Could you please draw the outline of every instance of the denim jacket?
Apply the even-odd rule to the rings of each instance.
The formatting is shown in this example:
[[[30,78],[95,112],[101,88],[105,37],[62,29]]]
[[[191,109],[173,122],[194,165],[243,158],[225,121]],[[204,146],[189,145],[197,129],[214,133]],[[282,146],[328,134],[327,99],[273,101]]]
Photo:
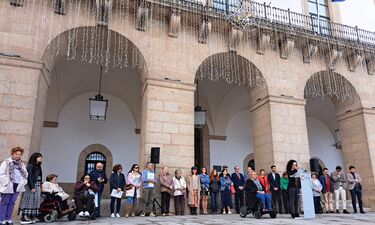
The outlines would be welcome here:
[[[232,185],[232,182],[229,176],[225,177],[220,177],[220,190],[222,191],[229,190],[231,185]]]

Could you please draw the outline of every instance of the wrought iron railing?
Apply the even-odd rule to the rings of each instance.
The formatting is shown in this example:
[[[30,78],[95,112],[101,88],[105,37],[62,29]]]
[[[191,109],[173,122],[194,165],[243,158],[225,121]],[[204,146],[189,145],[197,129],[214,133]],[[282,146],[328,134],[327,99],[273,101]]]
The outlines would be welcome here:
[[[284,30],[301,34],[311,35],[317,38],[321,37],[337,41],[348,42],[351,44],[359,44],[373,48],[375,45],[375,33],[354,27],[333,22],[320,18],[290,11],[270,6],[265,3],[259,3],[248,0],[151,0],[152,2],[166,4],[184,10],[190,11],[194,8],[194,12],[204,15],[219,18],[224,18],[230,13],[238,7],[241,7],[250,13],[255,26],[266,27]]]

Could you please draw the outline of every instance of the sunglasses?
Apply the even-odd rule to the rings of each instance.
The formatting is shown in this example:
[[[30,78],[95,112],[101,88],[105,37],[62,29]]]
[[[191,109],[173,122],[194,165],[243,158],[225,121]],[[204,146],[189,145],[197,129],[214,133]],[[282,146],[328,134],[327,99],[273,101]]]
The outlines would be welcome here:
[[[137,169],[140,167],[137,166],[133,168]]]

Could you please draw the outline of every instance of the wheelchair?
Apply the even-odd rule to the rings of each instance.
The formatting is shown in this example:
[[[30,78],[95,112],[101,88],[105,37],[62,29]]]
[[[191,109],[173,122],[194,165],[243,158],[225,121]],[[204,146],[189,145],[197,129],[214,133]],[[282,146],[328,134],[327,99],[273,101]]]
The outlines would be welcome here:
[[[273,209],[271,210],[267,210],[263,209],[262,203],[261,199],[255,198],[255,207],[253,208],[249,208],[248,204],[241,207],[240,210],[240,215],[243,219],[244,218],[249,214],[252,214],[256,219],[260,219],[263,215],[268,214],[269,214],[271,218],[276,218],[277,216],[277,212],[275,208],[274,209],[274,204],[272,201]],[[254,199],[250,199],[253,200],[254,202]]]
[[[75,194],[73,198],[73,204],[75,204],[75,214],[79,214],[79,212],[84,211],[85,211],[89,212],[90,216],[86,216],[82,217],[79,218],[94,220],[98,217],[95,204],[95,199],[94,195],[85,193],[86,194],[81,195],[77,195]],[[77,202],[80,201],[80,205],[82,205],[82,208],[79,208]],[[88,204],[88,201],[92,201],[91,204]],[[88,206],[91,205],[91,207]]]
[[[75,208],[74,204],[70,209],[69,206],[65,210],[63,207],[57,199],[55,198],[56,192],[49,193],[47,192],[43,192],[42,195],[44,199],[40,206],[39,210],[40,214],[39,218],[40,220],[48,223],[51,222],[58,221],[62,220],[63,217],[67,215],[68,220],[73,222],[76,218]]]

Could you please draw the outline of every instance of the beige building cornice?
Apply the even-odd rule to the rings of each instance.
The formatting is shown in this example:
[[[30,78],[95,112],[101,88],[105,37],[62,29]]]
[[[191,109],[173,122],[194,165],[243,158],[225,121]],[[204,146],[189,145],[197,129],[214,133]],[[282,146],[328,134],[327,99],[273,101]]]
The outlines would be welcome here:
[[[196,85],[194,84],[182,83],[184,82],[179,81],[160,79],[150,78],[146,78],[145,82],[143,84],[141,95],[142,97],[145,91],[148,86],[153,86],[169,88],[174,89],[189,91],[193,91],[193,93],[196,89]]]
[[[375,108],[360,108],[353,110],[349,110],[341,114],[337,115],[337,120],[338,122],[349,119],[355,117],[359,115],[366,114],[375,115]]]
[[[292,96],[280,96],[270,95],[266,97],[257,101],[256,103],[251,106],[250,111],[252,112],[256,110],[269,103],[275,103],[288,104],[301,106],[305,106],[306,104],[306,100],[304,99],[297,99]]]
[[[21,68],[32,69],[41,71],[42,76],[48,87],[50,87],[51,83],[50,76],[50,72],[47,68],[43,62],[30,59],[26,59],[21,57],[22,56],[15,56],[13,57],[0,55],[0,65],[2,65]]]

